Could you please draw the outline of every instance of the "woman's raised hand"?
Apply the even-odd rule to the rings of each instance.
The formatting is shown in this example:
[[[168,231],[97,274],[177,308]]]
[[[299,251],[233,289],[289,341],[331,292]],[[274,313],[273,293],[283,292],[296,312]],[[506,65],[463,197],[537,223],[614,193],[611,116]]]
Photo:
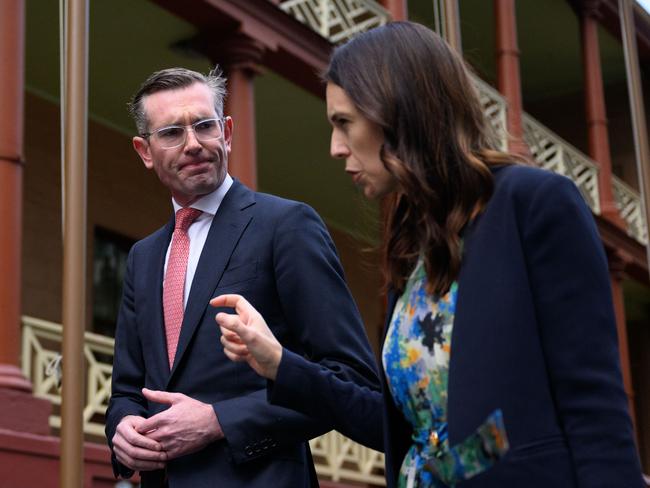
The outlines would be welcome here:
[[[235,314],[220,312],[214,317],[220,327],[222,334],[221,340],[226,356],[231,360],[237,362],[246,361],[252,369],[262,376],[272,380],[276,378],[278,368],[282,355],[282,347],[269,328],[264,319],[256,309],[243,297],[239,295],[232,294],[215,297],[209,303],[215,307],[229,307],[235,309]]]

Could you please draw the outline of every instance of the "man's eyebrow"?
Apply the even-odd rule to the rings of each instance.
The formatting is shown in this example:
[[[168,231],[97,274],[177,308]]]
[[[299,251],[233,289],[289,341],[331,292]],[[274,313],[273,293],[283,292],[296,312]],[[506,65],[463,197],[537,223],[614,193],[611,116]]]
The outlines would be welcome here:
[[[161,127],[178,126],[182,126],[186,125],[181,117],[173,119],[169,122],[162,124]],[[193,124],[202,120],[211,119],[218,119],[217,115],[200,115],[191,118],[190,124]]]

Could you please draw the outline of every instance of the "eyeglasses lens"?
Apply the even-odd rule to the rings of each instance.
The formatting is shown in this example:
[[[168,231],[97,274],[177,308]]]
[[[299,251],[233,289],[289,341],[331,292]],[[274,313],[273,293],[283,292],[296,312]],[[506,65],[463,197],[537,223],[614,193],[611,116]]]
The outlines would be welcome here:
[[[171,126],[162,128],[156,131],[152,134],[158,141],[162,148],[169,149],[177,147],[184,144],[186,140],[188,127],[191,127],[194,132],[196,138],[201,142],[205,142],[219,138],[222,133],[221,122],[217,119],[204,119],[196,122],[190,126]]]

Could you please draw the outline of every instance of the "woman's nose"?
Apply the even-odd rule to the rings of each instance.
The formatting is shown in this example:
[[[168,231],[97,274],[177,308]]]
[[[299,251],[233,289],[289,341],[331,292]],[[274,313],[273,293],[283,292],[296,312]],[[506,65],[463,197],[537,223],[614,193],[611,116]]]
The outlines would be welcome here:
[[[340,137],[333,133],[331,138],[330,153],[332,157],[338,159],[342,159],[346,158],[349,154],[349,150],[347,145]]]

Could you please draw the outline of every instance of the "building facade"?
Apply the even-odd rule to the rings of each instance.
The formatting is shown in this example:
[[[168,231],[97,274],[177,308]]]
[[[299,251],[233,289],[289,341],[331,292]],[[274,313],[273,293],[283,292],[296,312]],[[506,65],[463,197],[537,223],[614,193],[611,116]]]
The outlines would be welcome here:
[[[329,128],[325,115],[324,88],[317,74],[325,68],[332,47],[358,32],[390,21],[408,18],[425,24],[453,38],[472,68],[484,108],[505,149],[531,157],[540,166],[572,178],[594,214],[609,261],[624,380],[645,473],[650,473],[650,285],[646,253],[648,238],[637,173],[619,15],[616,0],[458,0],[458,25],[444,23],[444,9],[455,2],[420,0],[188,0],[90,0],[89,25],[86,282],[77,295],[87,323],[85,339],[84,482],[87,487],[115,486],[103,433],[103,414],[110,392],[112,338],[126,255],[131,244],[165,223],[171,209],[168,192],[144,168],[130,145],[135,130],[126,111],[126,102],[151,71],[177,65],[205,72],[218,62],[229,78],[226,111],[235,123],[230,173],[255,189],[310,203],[324,218],[337,245],[353,295],[359,305],[373,348],[379,353],[384,309],[377,253],[371,250],[379,241],[378,208],[363,201],[342,170],[342,164],[329,159]],[[0,476],[0,486],[58,486],[61,394],[58,377],[62,326],[62,216],[60,30],[58,2],[47,0],[5,0],[0,5],[0,50],[4,64],[0,80],[0,215],[5,225],[0,233]],[[311,441],[323,486],[382,486],[382,456],[333,433]],[[637,43],[647,110],[650,90],[650,15],[638,4],[634,8]]]

